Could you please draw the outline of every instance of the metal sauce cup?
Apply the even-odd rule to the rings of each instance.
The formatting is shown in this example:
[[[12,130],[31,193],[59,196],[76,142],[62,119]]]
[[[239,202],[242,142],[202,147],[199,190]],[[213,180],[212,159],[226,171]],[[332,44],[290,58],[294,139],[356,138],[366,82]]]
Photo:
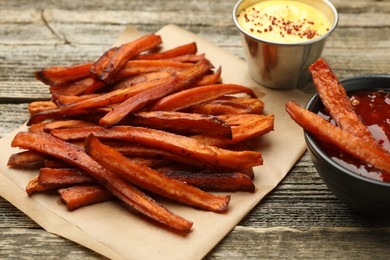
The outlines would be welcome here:
[[[297,43],[285,43],[271,42],[254,36],[240,27],[237,18],[238,14],[244,9],[262,1],[260,0],[239,0],[235,6],[233,12],[233,19],[236,26],[240,32],[246,61],[247,62],[250,76],[257,82],[266,87],[276,89],[285,89],[298,88],[304,90],[310,89],[313,85],[311,75],[307,68],[320,57],[325,44],[326,38],[333,32],[337,25],[338,21],[338,13],[334,6],[327,0],[303,0],[299,1],[307,4],[323,12],[329,19],[331,26],[326,34],[312,39]]]

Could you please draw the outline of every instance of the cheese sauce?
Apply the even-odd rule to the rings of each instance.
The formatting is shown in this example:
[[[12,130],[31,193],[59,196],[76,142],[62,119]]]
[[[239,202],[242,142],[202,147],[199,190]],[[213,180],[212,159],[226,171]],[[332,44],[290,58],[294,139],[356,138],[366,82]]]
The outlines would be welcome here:
[[[238,22],[242,28],[250,34],[260,39],[277,43],[297,43],[307,41],[323,35],[329,31],[331,24],[328,18],[322,12],[307,4],[294,1],[264,1],[251,6],[241,11],[237,17]]]

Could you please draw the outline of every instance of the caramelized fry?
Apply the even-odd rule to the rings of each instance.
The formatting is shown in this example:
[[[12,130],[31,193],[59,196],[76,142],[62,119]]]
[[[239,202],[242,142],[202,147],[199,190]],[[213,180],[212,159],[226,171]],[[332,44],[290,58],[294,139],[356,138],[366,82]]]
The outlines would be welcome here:
[[[380,147],[368,129],[354,111],[351,102],[344,89],[324,59],[320,58],[309,67],[311,73],[320,98],[325,107],[329,110],[331,116],[341,128],[350,133],[361,138],[365,141],[377,146]]]
[[[143,82],[136,85],[130,88],[114,90],[105,94],[90,98],[79,102],[71,103],[58,109],[54,109],[37,113],[32,116],[29,121],[28,125],[35,123],[41,122],[47,119],[51,119],[60,118],[65,116],[86,114],[91,112],[86,108],[106,107],[105,106],[114,104],[122,102],[128,98],[148,89],[156,87],[164,88],[167,85],[171,84],[171,82],[175,81],[175,76],[172,74],[170,78],[158,79],[153,81]]]
[[[136,111],[157,100],[170,94],[183,89],[202,76],[211,68],[211,64],[208,61],[204,60],[199,62],[187,69],[177,73],[176,80],[168,84],[149,89],[137,94],[123,102],[117,106],[110,112],[105,115],[101,120],[100,118],[99,124],[105,126],[112,126],[118,123],[126,116],[130,113]]]
[[[188,108],[188,111],[194,113],[207,114],[212,115],[235,114],[248,114],[253,113],[253,112],[252,108],[247,105],[242,104],[234,101],[226,100],[220,100],[216,99],[214,100],[208,101],[203,103],[192,106]]]
[[[47,85],[53,86],[57,86],[62,85],[66,83],[75,81],[83,78],[88,76],[92,63],[88,62],[88,63],[79,64],[67,67],[56,66],[47,68],[40,71],[35,72],[36,79],[42,82]]]
[[[164,111],[153,111],[149,112],[140,112],[132,115],[126,122],[131,125],[141,126],[170,131],[177,133],[199,133],[222,136],[229,138],[232,138],[232,131],[230,125],[229,125],[221,119],[211,115],[191,114],[187,113]]]
[[[162,43],[161,37],[157,35],[150,34],[139,38],[129,43],[124,44],[117,48],[114,48],[115,52],[109,52],[108,58],[101,58],[96,61],[92,66],[90,72],[98,79],[110,84],[110,78],[118,71],[119,71],[128,60],[134,57],[143,51],[152,49],[156,47]]]
[[[11,155],[8,161],[7,166],[11,167],[12,168],[38,168],[42,165],[45,158],[45,156],[41,153],[40,153],[33,151],[21,151],[23,152],[16,153]]]
[[[91,134],[87,139],[85,143],[85,150],[91,157],[104,167],[115,173],[138,187],[188,205],[216,212],[222,212],[226,211],[230,200],[230,196],[218,196],[207,193],[188,185],[170,178],[146,166],[133,163],[114,149],[101,143],[98,139]]]
[[[30,196],[35,193],[38,192],[48,191],[57,189],[61,187],[61,185],[44,185],[40,184],[38,180],[38,176],[36,176],[36,177],[29,181],[29,182],[26,187],[26,191],[28,195],[29,196]]]
[[[146,60],[150,60],[167,59],[189,54],[195,54],[197,51],[197,46],[195,42],[193,42],[183,45],[164,51],[156,53],[144,54],[139,55],[134,58],[135,59]]]
[[[45,131],[49,132],[54,129],[73,128],[81,127],[94,126],[95,124],[86,121],[80,120],[57,120],[59,121],[55,121],[47,123],[44,128]]]
[[[41,168],[39,172],[38,179],[39,184],[44,185],[58,185],[62,187],[77,185],[83,184],[87,184],[95,182],[93,178],[92,178],[85,172],[75,168]]]
[[[72,95],[76,96],[84,94],[91,93],[94,91],[99,89],[105,86],[105,83],[101,81],[96,80],[89,76],[87,77],[77,81],[58,86],[52,86],[50,87],[50,91],[52,95]]]
[[[203,76],[201,79],[196,82],[196,85],[199,86],[204,86],[211,85],[219,83],[221,83],[221,75],[222,69],[220,66],[217,71],[214,73]]]
[[[223,147],[231,145],[257,137],[264,135],[268,133],[274,129],[274,116],[270,115],[244,114],[234,114],[230,115],[223,115],[217,116],[232,126],[232,139],[230,140],[219,136],[203,135],[197,135],[191,137],[205,144],[219,147]]]
[[[147,73],[163,71],[175,72],[183,70],[189,68],[193,64],[172,61],[158,60],[130,60],[124,65],[120,71],[114,75],[112,81],[117,83],[118,81],[128,77]]]
[[[222,149],[204,144],[191,138],[166,132],[159,130],[149,129],[141,127],[123,126],[116,126],[112,128],[95,127],[53,130],[52,135],[64,140],[71,140],[84,139],[92,132],[96,137],[104,139],[123,140],[139,143],[148,146],[157,148],[190,158],[197,160],[199,165],[203,164],[223,168],[237,170],[249,168],[258,165],[262,164],[262,160],[261,153],[252,151],[233,151]]]
[[[104,168],[92,159],[80,148],[76,146],[58,139],[48,134],[40,134],[24,132],[19,132],[14,138],[11,144],[13,147],[17,147],[35,150],[61,159],[88,172],[94,178],[104,185],[106,189],[113,193],[115,196],[133,208],[152,219],[168,226],[174,229],[184,232],[188,232],[192,226],[192,222],[174,214],[134,187],[121,178]]]
[[[330,123],[320,116],[313,113],[301,107],[294,102],[291,101],[286,104],[286,111],[291,115],[292,119],[308,132],[321,139],[334,145],[341,150],[346,152],[354,156],[364,162],[371,165],[379,170],[383,171],[385,173],[390,174],[390,154],[379,147],[366,142],[366,141]]]
[[[151,110],[178,111],[203,102],[208,101],[227,94],[245,93],[253,97],[255,96],[254,92],[250,89],[246,87],[240,85],[232,84],[214,84],[216,85],[203,86],[181,91],[170,95],[162,99],[152,106]]]
[[[248,175],[242,173],[236,172],[223,172],[219,173],[213,172],[207,172],[203,171],[199,172],[181,171],[167,171],[162,173],[169,177],[195,187],[197,187],[203,190],[212,191],[223,191],[227,192],[244,191],[253,192],[255,191],[255,187],[253,182]]]
[[[30,103],[29,102],[28,108],[30,115],[34,115],[41,112],[47,111],[58,108],[56,104],[54,102],[50,101],[35,101]]]
[[[78,185],[72,187],[60,189],[58,191],[60,195],[62,202],[65,203],[68,210],[74,210],[84,206],[95,204],[108,201],[114,199],[113,194],[103,187],[98,185]]]

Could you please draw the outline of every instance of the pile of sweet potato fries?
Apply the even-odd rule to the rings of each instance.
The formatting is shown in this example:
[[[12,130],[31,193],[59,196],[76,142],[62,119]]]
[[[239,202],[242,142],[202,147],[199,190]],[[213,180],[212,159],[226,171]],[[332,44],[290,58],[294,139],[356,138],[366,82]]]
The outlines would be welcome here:
[[[320,116],[299,106],[295,102],[291,101],[286,104],[286,110],[297,123],[308,132],[326,142],[330,143],[339,149],[350,154],[365,163],[371,165],[383,173],[390,174],[390,153],[380,146],[366,126],[361,120],[359,116],[354,112],[352,104],[345,90],[338,80],[338,79],[324,59],[320,58],[309,67],[311,73],[320,98],[325,107],[336,122],[337,126],[329,122]]]
[[[12,142],[12,147],[18,147],[25,150],[11,156],[7,165],[16,168],[39,167],[39,174],[26,186],[27,193],[57,191],[69,210],[117,198],[142,214],[174,230],[189,232],[193,223],[170,211],[149,195],[158,195],[200,209],[221,213],[227,211],[230,195],[213,194],[209,192],[255,191],[252,167],[263,164],[261,153],[249,149],[246,143],[273,130],[275,116],[263,114],[264,105],[249,88],[235,84],[223,84],[221,78],[221,68],[216,69],[203,54],[198,54],[196,42],[191,43],[161,52],[162,38],[152,33],[120,46],[111,48],[95,61],[64,67],[49,67],[35,73],[36,78],[50,87],[52,97],[50,101],[32,102],[29,106],[30,117],[28,131],[17,133]]]

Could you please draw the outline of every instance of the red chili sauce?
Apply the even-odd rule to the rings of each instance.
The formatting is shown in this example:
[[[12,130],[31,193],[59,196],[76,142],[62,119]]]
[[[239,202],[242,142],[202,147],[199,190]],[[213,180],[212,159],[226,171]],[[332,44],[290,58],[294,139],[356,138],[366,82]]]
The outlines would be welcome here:
[[[390,90],[386,89],[379,89],[375,90],[368,90],[356,91],[349,93],[352,104],[355,111],[361,118],[379,144],[385,149],[390,152]],[[361,161],[350,155],[325,142],[318,142],[331,158],[346,168],[363,176],[382,181],[390,182],[390,174],[383,174],[371,166],[363,163]],[[329,115],[328,111],[325,109],[317,113],[334,124],[336,123],[334,121]]]

